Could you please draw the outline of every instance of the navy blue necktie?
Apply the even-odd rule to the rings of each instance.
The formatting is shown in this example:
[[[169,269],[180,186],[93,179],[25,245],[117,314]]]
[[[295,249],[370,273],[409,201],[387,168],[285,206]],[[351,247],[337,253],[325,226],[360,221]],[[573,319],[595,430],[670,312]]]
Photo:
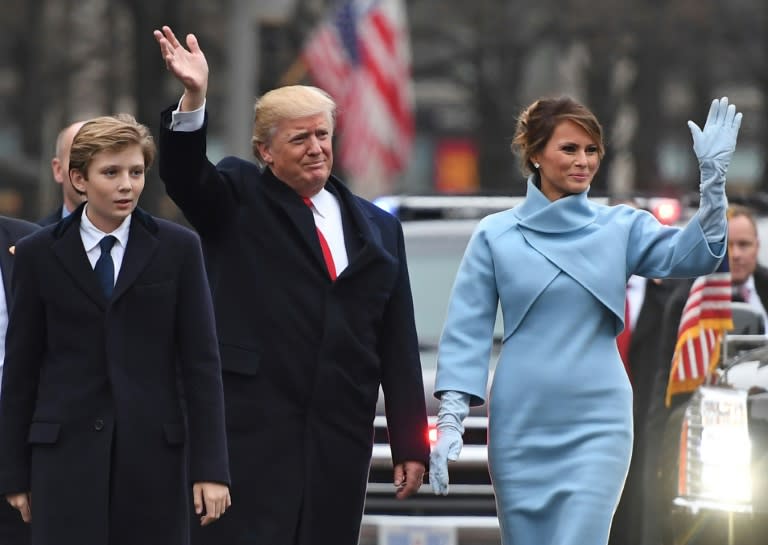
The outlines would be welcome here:
[[[98,278],[103,291],[107,299],[111,298],[114,287],[114,264],[111,255],[111,250],[117,239],[113,235],[108,235],[101,239],[99,245],[102,253],[96,263],[94,270]]]

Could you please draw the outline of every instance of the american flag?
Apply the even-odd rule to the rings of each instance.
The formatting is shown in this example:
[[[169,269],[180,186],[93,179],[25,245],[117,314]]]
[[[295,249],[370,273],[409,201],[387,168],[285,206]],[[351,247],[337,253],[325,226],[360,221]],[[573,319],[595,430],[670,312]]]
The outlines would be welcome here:
[[[728,265],[728,256],[726,255],[717,271],[711,274],[697,278],[690,289],[678,330],[678,337],[672,363],[665,403],[669,406],[673,395],[693,391],[706,380],[707,376],[711,374],[718,362],[724,332],[733,329],[731,302],[731,277]]]
[[[310,36],[303,50],[302,58],[313,81],[334,97],[339,108],[338,130],[339,136],[337,148],[340,164],[358,191],[371,198],[391,191],[396,175],[403,171],[410,157],[414,133],[413,106],[410,71],[410,49],[405,10],[402,0],[345,0],[339,4],[333,16],[318,27]]]

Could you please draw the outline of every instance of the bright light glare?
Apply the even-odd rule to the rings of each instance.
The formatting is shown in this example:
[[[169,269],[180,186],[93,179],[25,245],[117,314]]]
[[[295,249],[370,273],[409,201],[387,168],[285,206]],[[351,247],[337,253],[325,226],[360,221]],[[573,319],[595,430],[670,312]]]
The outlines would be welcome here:
[[[389,213],[396,216],[398,215],[400,206],[396,199],[391,196],[382,196],[377,198],[372,201],[375,205]]]
[[[697,458],[700,465],[700,481],[697,487],[693,486],[688,489],[698,489],[701,496],[724,503],[751,503],[751,442],[749,437],[746,404],[746,396],[732,392],[725,392],[715,389],[701,388],[702,397],[700,406],[701,424],[700,446],[697,454],[689,451],[689,462],[694,462],[693,458]]]
[[[434,424],[430,424],[428,431],[428,439],[430,446],[434,446],[436,444],[437,440],[437,429],[435,425]]]
[[[666,225],[672,225],[680,218],[681,212],[680,202],[675,199],[659,199],[654,205],[652,211],[656,218],[662,223]]]

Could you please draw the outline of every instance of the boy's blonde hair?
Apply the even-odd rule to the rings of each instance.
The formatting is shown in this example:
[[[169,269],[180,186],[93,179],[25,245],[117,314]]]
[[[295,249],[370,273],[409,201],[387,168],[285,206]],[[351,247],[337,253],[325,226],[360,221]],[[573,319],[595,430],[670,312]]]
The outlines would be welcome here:
[[[85,122],[76,134],[73,140],[70,155],[69,169],[79,171],[87,181],[88,168],[94,156],[103,151],[120,151],[132,145],[137,145],[141,147],[146,170],[152,165],[156,154],[156,146],[149,130],[146,126],[141,124],[130,114],[121,113],[116,115],[96,117]]]

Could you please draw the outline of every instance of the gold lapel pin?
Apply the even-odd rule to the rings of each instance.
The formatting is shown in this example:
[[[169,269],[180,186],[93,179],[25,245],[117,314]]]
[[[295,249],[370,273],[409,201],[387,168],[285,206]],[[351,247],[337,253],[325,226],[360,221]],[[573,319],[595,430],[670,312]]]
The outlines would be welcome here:
[[[9,252],[11,255],[15,255],[15,245],[13,245],[9,247]]]

